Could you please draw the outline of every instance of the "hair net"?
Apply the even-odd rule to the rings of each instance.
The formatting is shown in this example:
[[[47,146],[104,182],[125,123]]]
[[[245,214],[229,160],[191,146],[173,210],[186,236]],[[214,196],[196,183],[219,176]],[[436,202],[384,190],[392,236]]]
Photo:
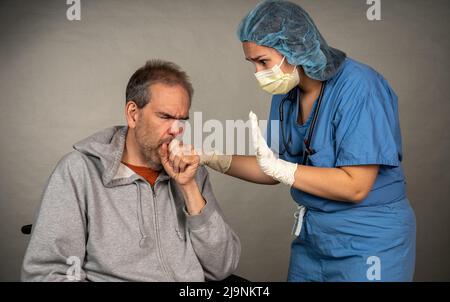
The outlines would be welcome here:
[[[239,26],[237,33],[241,42],[249,41],[264,46],[273,48],[285,56],[288,61],[291,65],[301,65],[308,76],[313,79],[324,81],[333,77],[346,57],[345,53],[328,45],[318,30],[308,13],[299,6],[288,1],[268,0],[259,4],[243,18]]]

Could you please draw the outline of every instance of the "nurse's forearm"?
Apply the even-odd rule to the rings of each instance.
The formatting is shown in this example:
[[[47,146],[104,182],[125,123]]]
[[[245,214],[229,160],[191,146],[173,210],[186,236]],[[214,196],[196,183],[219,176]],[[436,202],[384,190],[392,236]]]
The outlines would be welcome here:
[[[255,183],[261,184],[272,185],[280,183],[276,181],[262,172],[258,164],[255,156],[249,156],[233,155],[230,167],[226,173],[228,175],[244,180]]]
[[[339,201],[356,203],[360,202],[366,198],[372,187],[378,173],[378,166],[359,166],[335,168],[326,168],[298,165],[295,175],[295,181],[293,185],[295,188],[313,195],[328,199]]]

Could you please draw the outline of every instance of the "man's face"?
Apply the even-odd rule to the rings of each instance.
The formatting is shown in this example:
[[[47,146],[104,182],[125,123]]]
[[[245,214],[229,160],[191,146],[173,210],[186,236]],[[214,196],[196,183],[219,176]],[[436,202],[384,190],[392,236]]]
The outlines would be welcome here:
[[[182,134],[183,130],[181,121],[189,119],[189,108],[190,104],[188,92],[180,85],[171,86],[164,84],[158,83],[150,86],[151,92],[151,99],[148,104],[141,109],[138,109],[138,117],[136,120],[135,137],[139,150],[151,168],[157,169],[161,169],[161,162],[158,154],[158,150],[162,144],[171,142],[176,137]]]

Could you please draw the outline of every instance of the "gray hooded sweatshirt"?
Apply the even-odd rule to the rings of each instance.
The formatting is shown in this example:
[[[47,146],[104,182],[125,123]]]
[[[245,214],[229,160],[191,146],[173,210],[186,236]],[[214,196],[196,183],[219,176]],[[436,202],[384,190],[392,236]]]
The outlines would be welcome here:
[[[62,158],[48,180],[24,260],[22,271],[22,281],[199,281],[224,279],[236,270],[241,250],[239,239],[224,219],[221,211],[213,193],[206,168],[200,166],[195,177],[206,204],[199,215],[189,216],[186,211],[182,192],[176,183],[162,170],[153,188],[145,179],[121,163],[128,127],[116,126],[99,132],[74,145],[75,150]]]

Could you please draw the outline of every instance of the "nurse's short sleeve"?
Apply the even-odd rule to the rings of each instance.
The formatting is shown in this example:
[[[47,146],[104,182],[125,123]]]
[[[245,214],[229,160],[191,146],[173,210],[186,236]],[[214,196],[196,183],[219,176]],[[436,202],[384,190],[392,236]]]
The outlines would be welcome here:
[[[360,99],[350,102],[340,110],[335,121],[336,147],[336,166],[375,165],[383,165],[396,167],[400,165],[401,151],[399,151],[399,145],[400,135],[397,110],[396,101],[391,99],[388,94],[384,96],[382,92],[370,92]]]

